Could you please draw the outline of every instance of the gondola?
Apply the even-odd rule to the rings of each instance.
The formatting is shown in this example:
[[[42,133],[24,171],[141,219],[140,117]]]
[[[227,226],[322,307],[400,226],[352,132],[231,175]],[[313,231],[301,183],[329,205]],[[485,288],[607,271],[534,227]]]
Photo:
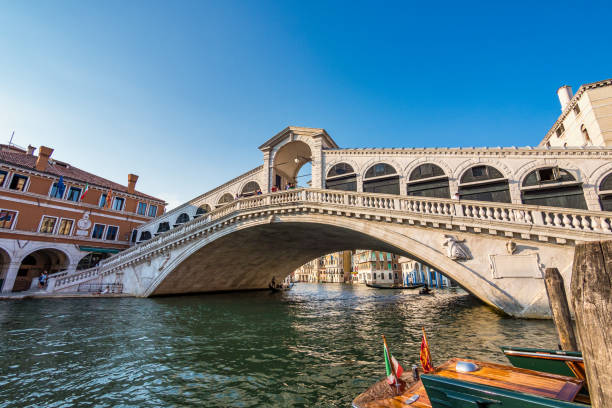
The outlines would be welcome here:
[[[419,291],[419,295],[432,295],[433,293],[433,291],[429,289],[430,288],[426,285],[424,285]]]
[[[420,288],[424,286],[424,284],[408,285],[386,285],[388,286],[368,283],[367,282],[365,286],[378,289],[415,289]]]
[[[294,283],[285,284],[277,285],[273,285],[272,283],[269,285],[269,289],[273,292],[278,292],[287,291],[291,290],[294,284]]]

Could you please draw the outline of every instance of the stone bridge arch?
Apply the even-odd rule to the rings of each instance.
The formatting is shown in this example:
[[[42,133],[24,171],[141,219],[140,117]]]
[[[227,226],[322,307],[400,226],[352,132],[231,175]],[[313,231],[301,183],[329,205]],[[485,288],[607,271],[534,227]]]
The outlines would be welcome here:
[[[349,249],[364,248],[390,252],[416,259],[442,272],[487,304],[513,315],[538,316],[548,313],[544,287],[541,275],[516,279],[493,279],[490,255],[507,256],[506,239],[450,232],[459,239],[465,239],[474,259],[458,262],[449,258],[441,242],[449,232],[412,226],[388,224],[351,218],[306,213],[249,220],[221,229],[168,252],[154,259],[151,265],[134,266],[134,273],[123,275],[136,277],[141,297],[182,293],[210,292],[240,289],[263,289],[273,277],[282,278],[303,264],[326,253]],[[519,254],[532,257],[543,264],[571,258],[572,247],[548,248],[546,259],[538,258],[537,248],[532,245],[519,246]],[[571,265],[558,265],[564,275],[571,273]],[[151,270],[160,272],[148,276]],[[515,290],[518,284],[522,290]],[[488,251],[479,251],[486,247]]]

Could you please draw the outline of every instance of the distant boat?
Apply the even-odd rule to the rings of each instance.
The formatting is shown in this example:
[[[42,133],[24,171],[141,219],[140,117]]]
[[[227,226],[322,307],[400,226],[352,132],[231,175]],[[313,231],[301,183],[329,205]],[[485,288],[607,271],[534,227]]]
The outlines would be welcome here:
[[[293,281],[292,283],[285,284],[273,285],[272,282],[269,286],[269,289],[273,292],[278,292],[287,291],[291,290],[294,285]]]
[[[433,290],[432,292],[427,285],[425,285],[420,289],[419,294],[420,295],[431,295],[433,294]]]
[[[424,286],[424,284],[408,285],[380,285],[368,283],[367,282],[365,286],[378,289],[415,289],[420,288]]]

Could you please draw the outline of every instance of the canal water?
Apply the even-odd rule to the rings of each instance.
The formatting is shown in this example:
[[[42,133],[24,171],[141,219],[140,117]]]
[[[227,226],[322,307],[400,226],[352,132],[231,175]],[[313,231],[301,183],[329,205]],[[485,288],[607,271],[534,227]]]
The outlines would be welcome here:
[[[290,293],[255,292],[143,299],[132,298],[98,299],[43,299],[0,303],[0,407],[18,406],[39,407],[164,407],[168,406],[235,407],[350,406],[351,399],[385,375],[381,334],[385,334],[392,352],[407,370],[418,361],[422,325],[426,329],[435,365],[455,356],[506,362],[497,347],[507,345],[556,348],[556,337],[552,322],[508,318],[498,314],[461,290],[437,290],[434,296],[421,296],[405,291],[379,290],[357,285],[329,284],[297,284]]]

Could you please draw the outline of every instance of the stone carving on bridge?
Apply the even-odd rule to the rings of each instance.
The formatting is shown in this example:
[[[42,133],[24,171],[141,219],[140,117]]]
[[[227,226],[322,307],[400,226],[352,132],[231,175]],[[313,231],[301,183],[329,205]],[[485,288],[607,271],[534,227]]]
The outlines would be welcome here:
[[[514,241],[510,240],[509,239],[506,243],[506,249],[508,253],[508,254],[512,255],[513,254],[517,251],[517,245]]]
[[[444,235],[444,240],[442,246],[447,246],[447,255],[450,259],[458,261],[463,260],[467,260],[472,259],[471,253],[464,243],[465,243],[465,240],[458,240],[455,236],[449,235]]]

